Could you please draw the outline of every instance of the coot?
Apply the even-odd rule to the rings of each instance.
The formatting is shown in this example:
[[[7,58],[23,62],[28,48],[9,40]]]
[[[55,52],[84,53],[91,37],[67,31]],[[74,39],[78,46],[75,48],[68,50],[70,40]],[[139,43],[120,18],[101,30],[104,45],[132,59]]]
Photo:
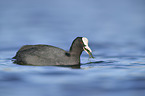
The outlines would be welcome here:
[[[50,65],[76,65],[80,64],[80,56],[83,50],[85,50],[89,55],[89,56],[93,58],[91,49],[89,48],[88,43],[88,39],[85,37],[77,37],[73,42],[70,48],[69,52],[66,51],[57,47],[56,47],[49,45],[26,45],[20,48],[16,54],[16,56],[12,58],[15,59],[14,62],[15,63],[25,65],[37,65],[41,66]]]

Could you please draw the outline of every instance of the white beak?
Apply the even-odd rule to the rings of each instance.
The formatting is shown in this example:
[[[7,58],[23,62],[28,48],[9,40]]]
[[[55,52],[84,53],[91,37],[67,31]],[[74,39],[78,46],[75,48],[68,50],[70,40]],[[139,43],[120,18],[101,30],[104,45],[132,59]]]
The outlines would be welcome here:
[[[82,40],[85,46],[83,48],[85,52],[86,50],[86,54],[87,53],[92,57],[90,58],[94,58],[92,55],[92,50],[89,48],[88,43],[88,39],[84,37],[83,36]]]
[[[82,48],[86,51],[86,54],[87,52],[90,56],[90,53],[92,53],[92,50],[88,47],[90,46],[86,46]],[[90,52],[88,52],[88,51],[89,51]]]

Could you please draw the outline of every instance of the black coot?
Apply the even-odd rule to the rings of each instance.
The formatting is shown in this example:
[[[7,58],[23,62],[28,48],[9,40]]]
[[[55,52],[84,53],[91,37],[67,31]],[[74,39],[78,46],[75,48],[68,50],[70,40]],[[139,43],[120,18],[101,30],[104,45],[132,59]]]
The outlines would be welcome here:
[[[69,52],[66,51],[57,47],[52,46],[48,45],[26,45],[24,46],[17,52],[15,57],[13,57],[14,61],[14,63],[26,65],[38,65],[42,66],[47,65],[76,65],[80,64],[80,56],[83,50],[85,50],[92,58],[92,52],[88,45],[88,39],[84,37],[77,37],[73,42],[70,48]]]

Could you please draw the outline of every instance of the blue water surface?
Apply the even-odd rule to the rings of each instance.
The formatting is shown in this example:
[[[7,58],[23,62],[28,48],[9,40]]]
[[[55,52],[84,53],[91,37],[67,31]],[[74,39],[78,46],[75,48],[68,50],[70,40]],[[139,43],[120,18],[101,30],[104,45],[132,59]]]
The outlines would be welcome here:
[[[0,0],[0,96],[145,96],[145,25],[145,0],[22,0]],[[79,66],[66,67],[58,66],[30,66],[14,64],[11,59],[16,53],[21,46],[29,44],[46,44],[55,46],[63,49],[68,51],[71,44],[74,39],[79,36],[86,36],[89,40],[89,46],[93,51],[94,59],[90,59],[88,55],[84,51],[81,57],[81,65]]]

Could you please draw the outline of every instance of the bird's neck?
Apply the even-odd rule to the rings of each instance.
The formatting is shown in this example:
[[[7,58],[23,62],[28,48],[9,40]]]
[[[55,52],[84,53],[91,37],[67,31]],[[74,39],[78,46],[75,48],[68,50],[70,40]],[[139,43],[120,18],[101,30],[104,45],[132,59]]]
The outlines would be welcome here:
[[[71,45],[70,50],[70,54],[77,56],[79,56],[79,58],[82,53],[83,49],[80,45],[74,43],[74,44]]]

